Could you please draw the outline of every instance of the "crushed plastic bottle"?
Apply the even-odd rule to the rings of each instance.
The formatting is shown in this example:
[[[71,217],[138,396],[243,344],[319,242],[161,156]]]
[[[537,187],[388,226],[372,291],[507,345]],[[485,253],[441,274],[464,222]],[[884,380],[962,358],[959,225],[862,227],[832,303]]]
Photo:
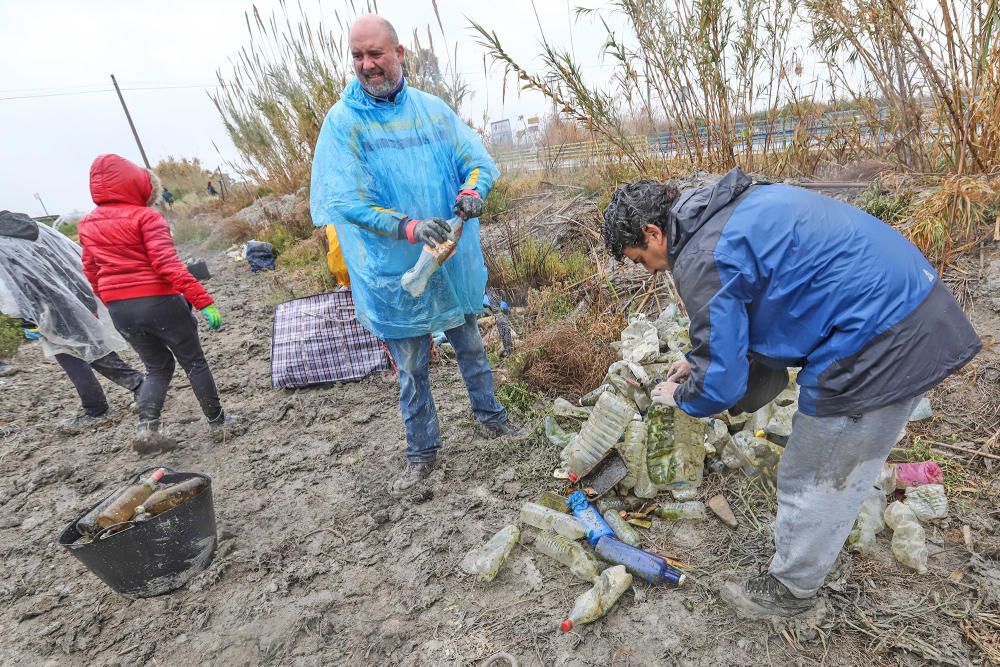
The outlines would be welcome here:
[[[562,452],[563,460],[569,471],[581,476],[601,458],[604,454],[618,443],[624,433],[627,426],[635,414],[635,410],[613,393],[605,392],[599,398],[590,416],[582,427],[580,432]]]
[[[463,223],[460,217],[456,216],[446,221],[451,231],[447,240],[432,247],[425,245],[415,265],[401,277],[401,286],[414,298],[420,297],[426,289],[429,279],[450,256],[454,252]]]
[[[876,535],[883,530],[885,525],[883,516],[886,506],[885,493],[879,488],[872,488],[863,502],[859,514],[847,539],[846,545],[850,551],[870,554],[874,552],[876,547]]]
[[[702,420],[709,426],[705,444],[707,455],[719,455],[724,451],[731,436],[728,429],[728,426],[723,420],[715,418],[707,418]]]
[[[544,532],[535,535],[532,543],[535,550],[547,556],[568,567],[575,576],[586,581],[592,581],[599,576],[601,569],[601,564],[589,549],[585,548],[579,543],[556,534]]]
[[[647,414],[646,461],[650,481],[661,490],[696,489],[702,483],[705,455],[704,443],[707,425],[699,419],[690,416],[682,411],[662,406],[653,406]]]
[[[552,444],[562,448],[566,447],[571,442],[572,434],[568,433],[560,427],[556,420],[553,416],[549,415],[543,419],[544,430],[546,437]]]
[[[523,523],[539,529],[557,533],[569,539],[576,540],[584,537],[586,533],[584,526],[575,518],[571,515],[558,512],[532,502],[528,502],[523,505],[520,511],[520,519]]]
[[[603,518],[614,534],[620,541],[635,547],[639,547],[641,543],[641,535],[623,518],[618,510],[608,510],[603,513]]]
[[[944,473],[939,464],[933,461],[924,461],[915,463],[902,463],[890,464],[895,472],[894,478],[895,488],[902,489],[929,484],[941,484],[944,480]]]
[[[639,420],[633,420],[627,425],[623,441],[617,447],[628,468],[628,472],[626,476],[619,484],[621,488],[627,491],[639,485],[642,478],[643,488],[649,487],[649,483],[645,460],[645,442],[647,429],[646,422]]]
[[[912,509],[898,501],[890,504],[884,514],[885,523],[894,531],[891,544],[893,554],[897,561],[921,574],[926,573],[928,554],[924,529],[919,523]]]
[[[893,493],[897,486],[897,469],[896,465],[887,462],[883,467],[875,484],[875,486],[887,495]]]
[[[492,581],[520,538],[520,529],[515,525],[511,524],[502,529],[483,545],[468,552],[461,564],[461,568],[467,573],[477,575],[478,580],[484,582]]]
[[[701,520],[706,518],[706,508],[703,502],[697,501],[687,501],[682,503],[668,503],[662,504],[655,508],[654,513],[657,517],[671,521],[683,520],[687,519],[692,520]]]
[[[944,486],[940,484],[927,484],[921,486],[911,487],[906,489],[904,502],[913,512],[919,521],[926,521],[946,518],[948,514],[948,502],[945,491]]]
[[[597,510],[591,506],[582,490],[575,490],[568,498],[566,502],[576,519],[584,528],[588,542],[593,546],[602,537],[615,534]]]
[[[588,419],[591,414],[591,408],[576,406],[567,400],[561,397],[554,400],[553,405],[553,414],[558,417],[567,417],[581,419]]]
[[[623,567],[619,565],[606,569],[595,581],[593,587],[578,597],[570,614],[561,624],[562,632],[569,632],[575,625],[590,623],[606,615],[625,591],[632,586],[633,577]]]
[[[600,539],[595,548],[598,557],[607,562],[625,566],[629,572],[653,585],[667,585],[682,586],[686,578],[683,574],[674,569],[662,558],[638,548],[626,544],[611,536],[607,536]]]
[[[612,389],[611,385],[603,384],[597,388],[591,391],[581,397],[579,402],[581,406],[589,406],[591,407],[595,405],[601,394]]]
[[[603,383],[610,386],[619,397],[635,403],[638,412],[645,412],[652,404],[648,389],[652,380],[641,365],[625,361],[619,361],[612,364],[604,378]]]
[[[681,315],[676,305],[672,304],[665,308],[653,323],[657,330],[660,344],[672,351],[678,351],[685,353],[690,350],[689,319]]]
[[[660,343],[657,328],[653,323],[649,322],[642,313],[632,318],[629,324],[620,334],[622,360],[639,364],[653,361],[659,354]]]

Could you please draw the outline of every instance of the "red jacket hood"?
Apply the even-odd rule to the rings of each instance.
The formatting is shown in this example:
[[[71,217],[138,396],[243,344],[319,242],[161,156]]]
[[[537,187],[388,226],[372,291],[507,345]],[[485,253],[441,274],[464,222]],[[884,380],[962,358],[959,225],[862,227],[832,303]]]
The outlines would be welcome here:
[[[104,154],[97,157],[92,164],[90,171],[90,188],[93,201],[96,205],[113,204],[127,204],[145,207],[152,191],[152,187],[149,172],[123,157],[113,154]]]

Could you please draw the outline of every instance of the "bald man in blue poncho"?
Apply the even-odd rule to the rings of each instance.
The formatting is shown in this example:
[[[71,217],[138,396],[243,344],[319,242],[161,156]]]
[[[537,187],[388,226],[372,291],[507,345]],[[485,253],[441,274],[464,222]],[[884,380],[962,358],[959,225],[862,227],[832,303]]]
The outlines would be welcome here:
[[[407,86],[402,73],[404,49],[390,23],[373,14],[358,19],[350,30],[349,42],[357,78],[349,83],[325,119],[314,153],[311,189],[311,212],[315,226],[335,225],[350,276],[358,319],[369,331],[386,341],[399,369],[401,410],[407,435],[406,465],[390,491],[397,496],[410,492],[433,471],[442,440],[429,380],[430,333],[443,330],[454,348],[480,429],[488,436],[522,436],[495,397],[492,375],[475,318],[482,310],[487,274],[481,250],[478,219],[491,186],[499,172],[476,134],[441,99]],[[424,245],[433,246],[445,240],[449,230],[444,219],[457,214],[466,220],[454,255],[432,276],[425,292],[416,299],[401,288],[401,277],[415,264]]]

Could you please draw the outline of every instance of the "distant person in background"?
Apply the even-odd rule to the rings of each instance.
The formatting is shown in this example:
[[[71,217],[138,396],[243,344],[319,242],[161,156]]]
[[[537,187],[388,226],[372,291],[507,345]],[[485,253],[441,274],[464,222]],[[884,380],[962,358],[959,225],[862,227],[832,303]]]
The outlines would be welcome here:
[[[106,423],[110,411],[106,396],[94,373],[94,369],[113,382],[137,395],[145,376],[127,364],[114,352],[127,346],[115,330],[106,311],[96,298],[84,275],[79,247],[64,235],[37,223],[25,214],[0,211],[0,310],[7,316],[20,318],[28,340],[41,340],[44,353],[55,358],[74,386],[81,400],[83,413],[59,425],[60,432],[72,434]],[[9,366],[0,362],[0,371]]]
[[[212,181],[208,181],[207,188],[207,193],[211,196],[218,196],[218,192],[213,185]]]
[[[156,175],[117,155],[107,154],[98,157],[91,166],[90,177],[91,194],[97,208],[80,221],[78,230],[83,252],[83,269],[96,294],[107,306],[115,326],[136,351],[146,366],[147,376],[138,398],[139,427],[133,446],[142,453],[172,448],[176,443],[160,433],[160,416],[177,360],[183,367],[216,441],[237,433],[238,423],[234,417],[226,415],[221,405],[214,378],[203,353],[191,304],[202,313],[213,330],[220,330],[222,320],[212,298],[179,259],[166,220],[152,206],[159,198],[161,187]]]
[[[168,208],[172,208],[172,204],[174,200],[173,194],[165,187],[164,187],[161,195],[163,200],[166,204]]]

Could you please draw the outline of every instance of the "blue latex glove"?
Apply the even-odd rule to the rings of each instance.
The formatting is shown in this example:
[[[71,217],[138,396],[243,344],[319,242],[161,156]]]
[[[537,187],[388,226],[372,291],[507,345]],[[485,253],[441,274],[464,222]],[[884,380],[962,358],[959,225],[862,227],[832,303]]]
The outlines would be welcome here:
[[[222,322],[221,315],[215,305],[213,304],[201,309],[202,314],[206,317],[208,325],[211,329],[217,331],[221,328]]]

